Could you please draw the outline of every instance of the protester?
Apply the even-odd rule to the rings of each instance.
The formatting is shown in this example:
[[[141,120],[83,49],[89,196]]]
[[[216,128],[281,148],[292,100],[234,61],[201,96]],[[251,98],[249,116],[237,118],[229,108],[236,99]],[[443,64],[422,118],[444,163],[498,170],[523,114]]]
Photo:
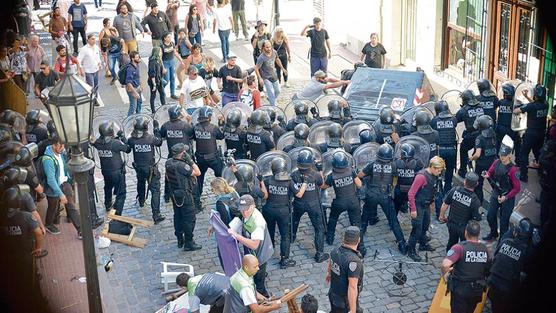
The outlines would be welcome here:
[[[289,61],[291,63],[291,55],[289,43],[288,39],[282,27],[276,27],[271,41],[273,45],[273,49],[277,52],[278,57],[280,60],[284,68],[287,70]],[[287,73],[283,73],[280,67],[277,67],[276,70],[279,83],[283,82],[282,81],[282,75],[284,83],[283,86],[288,88],[288,77]]]
[[[198,77],[198,71],[196,67],[191,64],[188,69],[188,79],[184,83],[181,92],[179,100],[180,105],[185,105],[188,114],[190,115],[197,109],[202,107],[206,104],[213,104],[211,99],[210,99],[206,85],[203,79]]]
[[[218,5],[214,12],[215,19],[213,25],[213,33],[215,33],[216,27],[218,24],[218,33],[220,40],[221,48],[223,56],[222,63],[225,63],[229,54],[229,37],[233,24],[232,17],[229,6],[224,4],[224,0],[217,0]]]
[[[87,20],[87,10],[84,4],[81,3],[81,0],[74,0],[74,3],[69,7],[68,12],[68,22],[69,28],[68,30],[72,32],[73,38],[73,48],[75,53],[79,52],[78,51],[78,35],[81,35],[83,47],[87,44],[86,38]]]
[[[36,75],[35,80],[34,90],[35,96],[40,97],[42,90],[48,87],[53,87],[59,79],[59,75],[55,72],[51,70],[49,65],[47,61],[42,61],[40,65],[40,70],[41,72]]]
[[[245,16],[245,0],[231,0],[231,4],[233,23],[232,22],[234,32],[235,34],[236,40],[239,40],[239,23],[241,23],[243,34],[246,41],[248,41],[248,28]]]
[[[384,68],[384,62],[386,51],[383,45],[378,42],[378,33],[372,33],[370,37],[370,42],[366,43],[362,49],[360,57],[360,60],[364,62],[367,67],[374,68]]]
[[[205,56],[202,52],[202,49],[200,44],[196,43],[191,46],[191,54],[187,57],[183,66],[187,69],[192,65],[196,67],[198,71],[199,70],[203,67]]]
[[[166,71],[165,74],[164,79],[170,86],[170,90],[171,98],[175,100],[180,99],[175,94],[176,85],[175,87],[176,66],[176,62],[175,57],[180,61],[183,66],[186,62],[182,60],[177,48],[172,40],[172,34],[168,32],[163,35],[163,40],[161,44],[162,52],[162,60],[164,67]]]
[[[257,81],[256,76],[252,75],[247,77],[246,81],[247,87],[240,90],[239,95],[239,101],[248,105],[255,110],[261,107],[261,94],[257,87]]]
[[[326,73],[322,70],[318,70],[313,76],[307,85],[297,93],[295,97],[301,99],[306,99],[310,100],[314,102],[320,97],[326,94],[326,90],[348,85],[350,81],[348,80],[339,80],[334,78],[328,77]]]
[[[150,88],[150,102],[151,112],[154,114],[156,110],[155,109],[154,101],[155,101],[157,90],[160,97],[160,101],[161,105],[166,105],[165,97],[166,97],[164,88],[167,82],[164,78],[167,73],[167,70],[163,64],[162,57],[162,51],[160,47],[157,46],[153,47],[151,55],[148,62],[148,84]]]
[[[58,56],[55,62],[54,70],[60,77],[64,74],[66,70],[66,64],[67,52],[65,46],[60,45],[56,49]],[[80,63],[76,57],[70,55],[70,65],[75,72],[79,75],[84,77],[83,70]]]
[[[202,45],[203,28],[204,29],[203,25],[204,23],[203,18],[200,14],[198,7],[192,3],[189,8],[188,13],[185,18],[185,28],[189,37],[189,41],[193,44],[198,43],[196,44]]]
[[[136,37],[137,33],[136,30],[140,32],[144,36],[145,29],[141,26],[141,22],[138,17],[128,10],[127,2],[120,5],[120,13],[114,18],[113,25],[117,30],[119,35],[125,40],[124,52],[129,53],[133,51],[138,51],[138,47]]]
[[[313,24],[305,26],[305,27],[301,33],[301,36],[305,36],[311,38],[310,60],[311,76],[313,76],[316,71],[321,70],[326,73],[328,66],[328,61],[331,57],[331,50],[329,40],[329,36],[326,30],[322,28],[322,20],[318,17],[313,18]]]
[[[170,22],[172,27],[171,26],[170,32],[172,32],[174,36],[174,42],[177,46],[178,44],[178,35],[179,27],[178,14],[178,10],[181,4],[179,0],[168,0],[165,13],[168,18]]]
[[[265,40],[269,40],[271,39],[270,35],[266,30],[267,23],[265,23],[259,20],[256,24],[255,30],[256,28],[256,30],[255,34],[251,37],[251,43],[254,50],[253,51],[253,55],[254,63],[256,64],[259,56],[262,52],[262,45],[264,41]]]
[[[141,61],[139,53],[136,51],[132,51],[129,55],[131,61],[126,70],[126,77],[125,81],[126,85],[126,89],[130,103],[128,112],[128,116],[137,113],[141,113],[141,107],[143,99],[142,92],[142,82],[141,84],[139,65]]]
[[[178,39],[177,46],[178,52],[180,56],[179,60],[184,62],[180,62],[177,67],[176,74],[179,83],[178,85],[178,89],[181,89],[183,82],[185,78],[185,61],[191,53],[192,44],[190,42],[185,29],[181,28],[178,32]]]
[[[98,38],[101,50],[101,54],[103,62],[105,65],[105,76],[107,78],[112,76],[110,71],[108,58],[108,54],[107,50],[109,49],[110,45],[110,37],[114,31],[117,37],[117,29],[111,26],[111,22],[109,18],[103,18],[103,28],[100,32]],[[106,38],[108,40],[104,40]]]
[[[98,76],[102,66],[100,51],[99,47],[96,44],[96,38],[94,34],[89,34],[87,37],[87,45],[83,46],[81,50],[78,55],[78,59],[84,70],[87,84],[94,88],[98,86]]]
[[[17,86],[24,92],[26,92],[26,82],[28,78],[29,70],[28,64],[27,64],[25,48],[21,39],[22,38],[16,38],[11,49],[9,51],[10,64],[10,68],[13,73],[13,79]]]
[[[46,59],[46,54],[43,48],[39,44],[39,37],[36,35],[30,35],[30,43],[28,51],[26,53],[26,59],[30,72],[34,79],[39,72],[40,74],[41,62]]]
[[[108,65],[111,75],[112,79],[109,85],[113,85],[117,79],[117,74],[115,69],[117,63],[119,68],[121,66],[121,62],[120,60],[122,56],[124,45],[125,47],[125,42],[122,38],[118,36],[117,30],[114,28],[110,28],[109,45],[107,51]]]
[[[151,9],[151,13],[144,18],[141,24],[145,29],[149,28],[147,32],[151,37],[153,47],[161,45],[164,35],[172,32],[172,25],[170,21],[164,12],[159,11],[157,2],[155,2],[150,5]]]
[[[236,63],[236,56],[230,55],[229,54],[228,59],[226,64],[220,68],[218,78],[218,85],[221,92],[222,102],[222,106],[225,106],[227,103],[238,100],[239,84],[243,83],[243,77],[241,69]]]
[[[65,46],[69,44],[66,38],[66,35],[68,31],[67,25],[67,21],[61,13],[63,12],[60,7],[56,7],[53,11],[48,26],[48,30],[51,35],[52,39],[52,51],[53,51],[52,55],[53,61],[56,56],[54,52],[55,48],[60,45]],[[67,16],[67,9],[66,11],[65,11]]]
[[[210,97],[211,97],[213,102],[216,103],[220,102],[219,96],[212,87],[213,83],[219,76],[218,70],[215,67],[215,63],[213,57],[207,57],[204,62],[203,67],[199,72],[199,76],[201,76],[205,81],[206,86],[209,90]]]
[[[276,106],[276,101],[280,93],[280,88],[277,76],[277,73],[275,63],[287,76],[287,71],[278,57],[276,51],[272,49],[272,45],[269,40],[264,41],[262,46],[263,52],[258,58],[255,69],[260,86],[264,85],[268,99],[271,105]]]

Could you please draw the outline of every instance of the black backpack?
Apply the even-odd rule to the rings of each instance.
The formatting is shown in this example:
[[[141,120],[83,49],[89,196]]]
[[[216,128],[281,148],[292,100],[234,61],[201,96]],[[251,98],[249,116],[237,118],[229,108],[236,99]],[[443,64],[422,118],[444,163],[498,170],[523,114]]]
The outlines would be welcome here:
[[[126,81],[127,71],[128,67],[131,66],[131,63],[127,63],[123,65],[122,65],[118,71],[118,80],[120,84],[124,86],[126,85]]]

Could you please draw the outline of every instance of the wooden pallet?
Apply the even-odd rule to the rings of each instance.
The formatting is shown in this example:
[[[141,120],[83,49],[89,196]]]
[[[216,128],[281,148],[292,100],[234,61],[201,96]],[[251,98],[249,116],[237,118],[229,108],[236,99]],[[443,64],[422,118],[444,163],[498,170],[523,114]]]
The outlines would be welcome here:
[[[154,225],[154,221],[149,221],[137,219],[129,217],[117,215],[115,213],[115,208],[109,211],[102,233],[102,235],[108,238],[113,241],[126,244],[134,247],[143,248],[147,244],[148,240],[143,238],[135,237],[137,226],[140,226],[148,228]],[[111,233],[109,231],[109,225],[112,220],[115,220],[131,224],[133,226],[131,231],[129,235],[123,235]]]
[[[280,299],[282,303],[287,303],[288,309],[288,313],[301,313],[301,311],[297,304],[296,299],[297,296],[308,288],[308,285],[304,284],[303,284],[291,291],[287,289],[286,288],[284,296]]]

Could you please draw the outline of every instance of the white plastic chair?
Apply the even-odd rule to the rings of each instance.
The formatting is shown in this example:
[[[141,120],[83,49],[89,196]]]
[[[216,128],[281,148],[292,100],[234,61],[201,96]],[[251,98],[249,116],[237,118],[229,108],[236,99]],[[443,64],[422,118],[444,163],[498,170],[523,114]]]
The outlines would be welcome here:
[[[180,290],[180,288],[176,286],[174,289],[169,289],[168,284],[175,284],[176,277],[181,273],[185,273],[192,277],[194,276],[194,269],[192,265],[186,264],[167,262],[161,262],[163,267],[161,274],[161,281],[164,286],[164,294],[169,293],[175,292]],[[169,271],[169,267],[172,267],[174,271]]]

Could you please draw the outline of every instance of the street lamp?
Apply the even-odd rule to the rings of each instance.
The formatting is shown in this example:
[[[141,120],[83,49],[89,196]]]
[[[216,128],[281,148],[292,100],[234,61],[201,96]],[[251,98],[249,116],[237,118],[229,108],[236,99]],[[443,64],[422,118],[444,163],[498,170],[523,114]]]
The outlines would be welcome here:
[[[94,167],[94,161],[84,157],[81,145],[87,142],[91,133],[92,125],[93,109],[96,98],[96,92],[73,71],[69,62],[70,58],[68,55],[66,65],[66,71],[63,77],[52,89],[49,93],[49,98],[46,105],[61,141],[70,146],[71,157],[68,163],[68,167],[76,182],[81,222],[81,230],[83,241],[83,250],[87,284],[89,312],[94,313],[102,313],[102,308],[95,250],[91,222],[87,183],[88,179],[88,171]]]

